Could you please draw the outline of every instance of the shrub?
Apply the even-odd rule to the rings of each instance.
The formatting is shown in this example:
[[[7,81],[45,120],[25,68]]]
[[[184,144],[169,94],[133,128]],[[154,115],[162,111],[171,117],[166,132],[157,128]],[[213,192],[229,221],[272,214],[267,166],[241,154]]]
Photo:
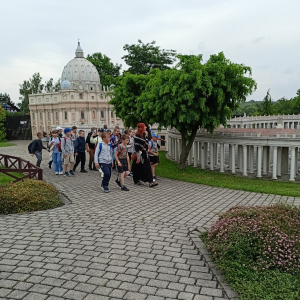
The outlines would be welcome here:
[[[0,104],[0,142],[3,141],[5,141],[6,133],[4,126],[4,123],[6,119],[6,112],[1,106]]]
[[[241,294],[241,299],[300,299],[300,209],[286,204],[276,204],[268,207],[251,207],[239,206],[231,208],[227,212],[220,215],[218,220],[207,233],[202,234],[202,238],[215,261],[217,266],[224,271],[225,279],[229,281],[234,289]]]
[[[26,180],[15,183],[6,184],[0,187],[0,213],[3,214],[17,213],[30,212],[34,211],[51,209],[61,205],[61,200],[56,189],[53,185],[41,181],[30,179],[24,179]]]

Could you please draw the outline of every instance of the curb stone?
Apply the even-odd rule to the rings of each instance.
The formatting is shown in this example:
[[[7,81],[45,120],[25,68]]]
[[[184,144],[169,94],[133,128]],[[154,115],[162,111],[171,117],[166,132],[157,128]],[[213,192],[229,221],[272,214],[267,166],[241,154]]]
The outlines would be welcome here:
[[[203,228],[199,230],[198,228],[188,232],[188,235],[191,241],[197,250],[198,250],[200,257],[201,261],[203,259],[207,265],[207,266],[222,289],[223,291],[224,296],[228,299],[233,300],[238,300],[238,294],[234,291],[231,288],[229,284],[225,283],[224,277],[219,270],[218,270],[213,262],[211,257],[205,246],[205,245],[199,236],[200,233],[206,231]]]

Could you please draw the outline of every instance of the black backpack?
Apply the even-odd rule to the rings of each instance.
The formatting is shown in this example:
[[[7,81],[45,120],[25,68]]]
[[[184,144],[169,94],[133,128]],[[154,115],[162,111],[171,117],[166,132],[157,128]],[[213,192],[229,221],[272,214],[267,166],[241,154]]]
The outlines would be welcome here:
[[[28,146],[28,150],[29,154],[32,154],[32,150],[33,144],[35,141],[32,141]]]

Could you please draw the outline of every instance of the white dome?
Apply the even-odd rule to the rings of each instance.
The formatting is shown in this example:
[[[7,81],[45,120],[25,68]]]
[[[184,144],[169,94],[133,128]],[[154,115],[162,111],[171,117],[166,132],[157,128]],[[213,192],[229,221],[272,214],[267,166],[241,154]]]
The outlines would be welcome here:
[[[64,68],[61,77],[62,82],[66,80],[70,82],[72,89],[83,89],[92,87],[96,90],[100,90],[100,78],[97,70],[93,64],[84,58],[83,51],[80,46],[80,44],[78,41],[78,46],[75,53],[76,57],[70,61],[68,63]]]

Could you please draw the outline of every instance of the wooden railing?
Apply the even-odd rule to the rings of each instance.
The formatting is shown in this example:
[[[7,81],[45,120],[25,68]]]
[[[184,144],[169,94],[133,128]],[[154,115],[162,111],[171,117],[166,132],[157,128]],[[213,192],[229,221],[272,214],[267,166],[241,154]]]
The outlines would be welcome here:
[[[15,157],[13,156],[0,154],[0,166],[4,167],[5,168],[0,168],[0,173],[6,174],[6,175],[11,177],[14,179],[13,182],[17,182],[22,180],[26,178],[32,179],[33,178],[39,180],[43,180],[43,170],[29,162],[19,157]],[[23,174],[24,176],[19,178],[13,175],[12,172],[18,172]]]

